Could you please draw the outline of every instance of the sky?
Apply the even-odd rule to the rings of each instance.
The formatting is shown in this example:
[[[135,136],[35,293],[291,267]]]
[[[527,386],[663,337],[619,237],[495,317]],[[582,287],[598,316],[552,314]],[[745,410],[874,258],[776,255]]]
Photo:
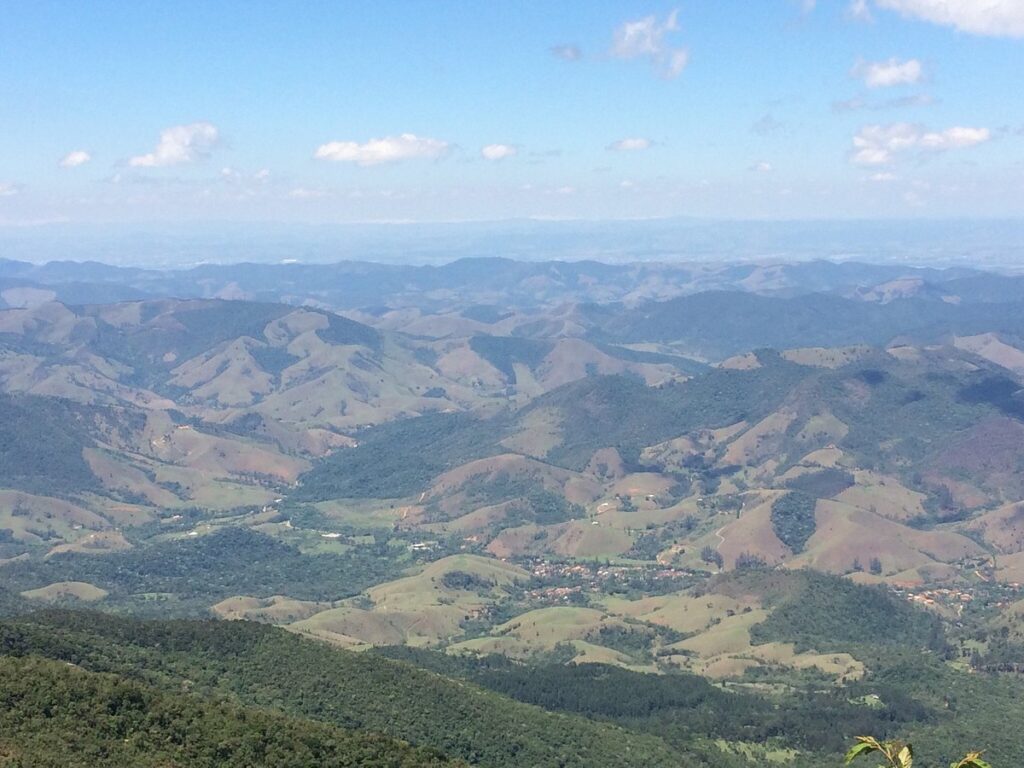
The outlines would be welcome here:
[[[1024,218],[1024,0],[872,0],[500,1],[196,2],[0,0],[0,225],[11,227],[63,222],[454,222],[521,218],[610,220],[687,216],[731,219]]]

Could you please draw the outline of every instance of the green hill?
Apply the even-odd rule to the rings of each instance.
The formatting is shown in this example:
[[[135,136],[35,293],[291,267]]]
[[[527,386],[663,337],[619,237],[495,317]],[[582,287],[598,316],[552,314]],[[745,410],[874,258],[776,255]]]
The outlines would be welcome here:
[[[84,491],[96,488],[99,484],[83,457],[82,449],[94,443],[88,434],[91,407],[58,398],[0,394],[0,460],[0,486],[29,491],[47,490],[51,492]]]
[[[165,691],[114,675],[89,672],[64,663],[29,657],[0,657],[0,765],[12,768],[124,768],[172,768],[306,768],[314,765],[329,768],[422,768],[452,765],[434,750],[411,747],[395,739],[273,713],[264,709],[244,707],[222,699],[203,700],[195,696]]]
[[[38,656],[69,662],[89,671],[105,672],[139,680],[162,690],[179,690],[187,679],[190,691],[206,697],[225,697],[244,706],[270,707],[291,715],[344,727],[372,730],[484,766],[548,766],[612,768],[700,765],[654,736],[634,733],[578,717],[554,714],[396,661],[334,649],[275,628],[241,622],[141,622],[87,613],[49,612],[0,623],[0,646],[8,656]]]

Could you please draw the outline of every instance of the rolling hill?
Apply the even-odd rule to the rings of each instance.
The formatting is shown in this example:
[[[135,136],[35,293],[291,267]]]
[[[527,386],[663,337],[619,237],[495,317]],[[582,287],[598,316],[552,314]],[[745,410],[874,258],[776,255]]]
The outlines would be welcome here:
[[[58,610],[0,622],[5,686],[21,676],[74,692],[69,709],[26,695],[5,724],[17,737],[0,743],[0,760],[64,754],[90,731],[111,764],[151,752],[172,763],[209,761],[215,735],[226,732],[253,766],[284,748],[327,764],[634,765],[743,765],[748,759],[807,766],[838,750],[854,725],[885,735],[931,733],[936,739],[982,733],[977,717],[957,731],[955,707],[928,680],[955,687],[985,712],[972,676],[1018,669],[1024,595],[1024,382],[1024,316],[1005,276],[845,265],[544,265],[478,260],[436,268],[246,266],[231,287],[219,266],[178,273],[6,264],[5,308],[0,314],[0,614],[83,607],[138,617],[242,619],[238,622],[151,622]],[[193,752],[174,742],[160,753],[166,722],[140,721],[137,707],[96,718],[124,698],[176,714],[196,733]],[[144,294],[113,304],[59,304],[71,280]],[[52,712],[62,739],[33,739],[27,725]],[[1024,753],[1011,738],[994,740],[997,754],[1013,761]],[[620,708],[597,702],[613,684],[628,687]],[[994,695],[1008,707],[1018,691],[1006,680]],[[545,675],[579,689],[560,693],[537,680]],[[138,743],[106,739],[127,729]]]

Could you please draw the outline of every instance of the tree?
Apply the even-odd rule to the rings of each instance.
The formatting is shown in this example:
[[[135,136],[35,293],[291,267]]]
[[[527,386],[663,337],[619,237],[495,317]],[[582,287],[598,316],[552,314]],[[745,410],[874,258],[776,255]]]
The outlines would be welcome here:
[[[765,559],[759,555],[745,551],[736,558],[735,567],[738,570],[744,570],[759,569],[767,567],[767,563]]]
[[[701,552],[701,559],[706,563],[715,565],[717,568],[722,569],[724,565],[724,558],[720,552],[715,549],[710,545],[706,545]]]
[[[857,743],[846,753],[845,762],[847,766],[859,757],[875,753],[879,754],[885,761],[879,768],[913,768],[913,747],[908,743],[893,740],[881,742],[870,736],[857,737]],[[983,760],[981,752],[970,752],[958,762],[951,763],[949,768],[991,768],[990,764]]]
[[[878,557],[874,557],[870,559],[869,568],[870,572],[874,575],[881,575],[883,570],[881,561]]]

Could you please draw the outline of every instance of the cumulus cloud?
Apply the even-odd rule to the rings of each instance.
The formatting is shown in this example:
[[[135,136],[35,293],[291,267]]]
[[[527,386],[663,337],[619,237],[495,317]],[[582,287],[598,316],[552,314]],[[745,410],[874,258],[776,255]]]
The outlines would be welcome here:
[[[195,162],[208,156],[209,150],[219,142],[219,132],[216,126],[207,122],[197,122],[189,124],[170,127],[161,132],[159,141],[153,152],[130,158],[129,165],[137,167],[158,167],[185,164]]]
[[[371,139],[364,143],[349,141],[335,141],[324,144],[317,148],[314,157],[318,159],[336,162],[350,162],[364,167],[409,159],[428,158],[437,158],[446,153],[449,148],[449,143],[437,139],[421,137],[411,133],[404,133],[397,136]]]
[[[751,166],[750,170],[760,173],[768,173],[773,172],[774,168],[772,164],[766,161],[762,161]]]
[[[940,151],[974,146],[988,141],[991,137],[990,129],[956,126],[940,131],[929,131],[918,125],[907,123],[896,123],[888,125],[864,125],[853,139],[852,162],[860,165],[875,166],[890,164],[901,153],[914,150]]]
[[[613,36],[613,43],[609,52],[613,58],[627,60],[647,57],[658,75],[669,80],[676,77],[686,68],[689,58],[687,49],[670,44],[666,39],[672,33],[679,30],[678,17],[678,10],[673,10],[663,22],[659,22],[656,16],[652,15],[637,20],[625,22],[616,29]]]
[[[883,183],[892,182],[898,180],[898,176],[890,172],[877,172],[870,175],[869,178],[872,182]]]
[[[923,76],[923,67],[920,61],[916,59],[901,61],[894,57],[882,62],[860,62],[853,67],[851,75],[863,80],[866,86],[870,88],[880,88],[919,83]]]
[[[876,5],[880,8],[896,11],[906,17],[916,18],[944,26],[949,26],[963,32],[986,36],[1009,37],[1024,37],[1024,4],[1019,0],[875,0]]]
[[[944,149],[970,147],[988,141],[991,137],[991,132],[987,128],[959,127],[948,128],[941,132],[929,132],[922,135],[920,140],[921,146],[932,149]]]
[[[70,152],[60,160],[59,165],[65,168],[74,168],[88,163],[91,159],[90,153],[84,150],[75,150]]]
[[[613,142],[606,147],[607,150],[620,152],[623,151],[640,151],[649,149],[653,144],[649,139],[637,137],[632,138],[624,138]]]
[[[501,144],[491,144],[484,146],[481,150],[481,156],[488,160],[495,161],[514,156],[518,153],[518,149],[515,145]]]
[[[21,189],[20,185],[9,182],[0,182],[0,197],[10,197],[18,194]]]
[[[549,49],[550,53],[557,58],[567,61],[577,61],[581,59],[583,54],[580,48],[574,45],[565,44],[553,46]]]

